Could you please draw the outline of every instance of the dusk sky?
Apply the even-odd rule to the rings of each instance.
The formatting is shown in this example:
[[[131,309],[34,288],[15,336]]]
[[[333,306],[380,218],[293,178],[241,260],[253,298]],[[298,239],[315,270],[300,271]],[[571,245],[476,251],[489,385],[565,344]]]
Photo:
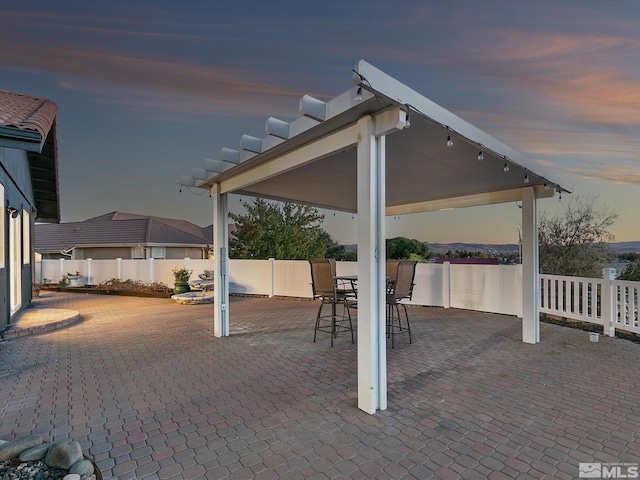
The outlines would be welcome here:
[[[298,117],[298,99],[305,94],[328,100],[353,87],[351,67],[362,58],[557,174],[575,196],[595,195],[619,215],[613,231],[617,241],[640,241],[640,1],[527,1],[523,0],[421,1],[203,1],[1,1],[0,6],[0,89],[46,97],[58,105],[58,149],[62,222],[82,221],[114,210],[182,219],[204,226],[212,223],[212,206],[207,191],[184,188],[180,194],[177,177],[203,165],[204,158],[219,158],[221,147],[238,148],[241,134],[264,137],[264,122],[270,115],[288,121]],[[516,243],[521,212],[515,203],[406,216],[387,220],[387,237],[402,235],[430,242]],[[326,211],[325,229],[339,242],[355,243],[355,223],[350,215]],[[572,196],[541,200],[538,209],[555,215]],[[234,195],[231,209],[238,210],[239,198]]]

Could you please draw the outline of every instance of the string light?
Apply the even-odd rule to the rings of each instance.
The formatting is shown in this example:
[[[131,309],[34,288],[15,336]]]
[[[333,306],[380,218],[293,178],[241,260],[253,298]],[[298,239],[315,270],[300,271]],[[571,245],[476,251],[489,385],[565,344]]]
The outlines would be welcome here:
[[[408,104],[406,106],[405,114],[406,112],[405,127],[405,128],[409,128],[411,126],[410,119],[410,108]]]
[[[544,184],[544,188],[545,190],[549,190],[550,189],[549,185],[545,182]]]
[[[355,98],[354,97],[355,102],[360,102],[362,99],[362,88],[363,87],[359,86],[356,93]]]
[[[453,146],[453,142],[449,131],[449,127],[447,127],[448,136],[447,137],[447,147],[451,147]]]
[[[528,184],[530,180],[529,177],[527,170],[525,168],[525,175],[524,180],[523,180],[525,184]]]
[[[482,150],[480,150],[477,157],[478,161],[483,161],[484,159],[484,155]]]
[[[510,169],[506,159],[506,158],[505,156],[505,161],[504,165],[503,170],[505,173],[509,172]]]

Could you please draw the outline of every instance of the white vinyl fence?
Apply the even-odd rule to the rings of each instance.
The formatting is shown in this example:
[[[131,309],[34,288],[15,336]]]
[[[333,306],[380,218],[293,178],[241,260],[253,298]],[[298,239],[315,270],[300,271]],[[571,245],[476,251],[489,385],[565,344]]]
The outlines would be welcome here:
[[[410,304],[430,306],[451,307],[522,316],[521,266],[463,265],[444,264],[417,264],[414,294]],[[197,274],[214,268],[213,260],[159,260],[155,259],[139,260],[73,260],[61,259],[57,260],[44,260],[36,264],[36,279],[41,282],[56,283],[66,274],[80,273],[82,277],[78,283],[95,285],[114,278],[123,280],[130,279],[151,283],[156,282],[173,286],[172,269],[184,267],[194,272],[192,278],[197,278]],[[248,260],[233,260],[229,260],[229,293],[312,298],[310,267],[308,261]],[[355,275],[357,271],[357,262],[337,262],[337,275]]]
[[[417,264],[414,293],[410,304],[472,310],[522,317],[522,266],[438,264]],[[640,334],[638,319],[639,292],[640,282],[628,282],[616,280],[540,275],[540,311],[547,314],[602,325],[604,333],[612,334],[616,329]],[[214,268],[213,260],[185,260],[89,260],[46,260],[36,263],[36,280],[57,283],[64,274],[80,272],[82,276],[80,284],[98,284],[114,278],[164,283],[169,286],[173,285],[172,269],[184,267],[194,272],[192,278],[197,278],[197,274]],[[311,298],[312,294],[309,262],[304,261],[268,260],[229,260],[229,292],[237,294]],[[357,262],[337,262],[337,276],[357,274]]]

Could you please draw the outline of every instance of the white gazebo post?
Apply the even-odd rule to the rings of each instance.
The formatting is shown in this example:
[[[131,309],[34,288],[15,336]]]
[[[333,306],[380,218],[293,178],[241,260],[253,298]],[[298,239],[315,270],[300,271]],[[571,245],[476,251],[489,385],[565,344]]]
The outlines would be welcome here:
[[[540,342],[539,301],[540,290],[538,270],[539,268],[537,214],[537,202],[534,188],[530,187],[522,190],[522,225],[523,229],[522,240],[522,298],[523,302],[522,337],[523,342],[533,344]]]
[[[213,237],[214,259],[214,336],[217,337],[229,336],[229,321],[228,306],[229,302],[228,285],[228,236],[227,229],[228,205],[227,194],[221,194],[221,188],[220,183],[214,183],[211,187],[211,194],[213,201]]]
[[[385,137],[375,138],[375,122],[369,115],[358,120],[357,168],[358,254],[358,349],[358,407],[370,414],[387,408],[386,349],[385,326],[385,229]]]

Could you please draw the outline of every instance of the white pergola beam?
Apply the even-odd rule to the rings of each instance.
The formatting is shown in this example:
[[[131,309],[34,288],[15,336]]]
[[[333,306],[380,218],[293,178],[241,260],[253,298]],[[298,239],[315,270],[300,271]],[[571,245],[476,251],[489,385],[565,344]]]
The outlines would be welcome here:
[[[211,159],[205,159],[204,161],[204,165],[205,169],[209,172],[215,173],[219,173],[224,170],[224,166],[223,161],[219,160]]]
[[[262,139],[252,136],[245,134],[241,136],[240,146],[241,150],[243,150],[255,153],[262,153]]]
[[[180,175],[179,178],[179,185],[186,186],[195,187],[196,183],[195,179],[193,177],[186,175]]]
[[[360,82],[360,75],[367,80],[360,85],[365,89],[370,89],[395,101],[399,104],[410,105],[417,111],[421,112],[435,122],[445,126],[472,141],[483,145],[493,151],[506,156],[517,162],[524,157],[519,153],[446,109],[432,101],[365,61],[361,59],[354,67],[354,82]]]
[[[208,175],[205,169],[197,168],[191,168],[191,177],[192,177],[197,180],[207,180],[208,176]]]
[[[534,189],[536,193],[537,198],[543,198],[552,197],[554,194],[553,188],[548,190],[541,186],[535,187],[526,187],[514,189],[492,192],[487,192],[479,194],[459,197],[455,197],[438,200],[428,201],[396,206],[390,206],[386,208],[386,215],[388,216],[438,211],[448,209],[469,207],[512,202],[521,201],[524,189]]]
[[[220,156],[220,160],[230,163],[237,164],[240,162],[240,152],[237,150],[231,149],[227,147],[222,147]]]
[[[326,118],[326,103],[320,100],[305,94],[299,101],[299,110],[302,115],[306,116],[319,121],[324,121]]]
[[[378,137],[389,134],[402,129],[407,128],[407,113],[403,110],[399,108],[385,111],[375,116],[375,136]]]
[[[289,139],[289,123],[275,118],[273,117],[269,117],[266,122],[265,128],[266,134],[274,136],[283,139]]]
[[[268,162],[262,163],[252,168],[221,181],[221,192],[225,193],[243,189],[257,182],[276,176],[344,149],[355,144],[357,140],[357,125],[351,125],[307,144],[297,150],[293,150]]]

